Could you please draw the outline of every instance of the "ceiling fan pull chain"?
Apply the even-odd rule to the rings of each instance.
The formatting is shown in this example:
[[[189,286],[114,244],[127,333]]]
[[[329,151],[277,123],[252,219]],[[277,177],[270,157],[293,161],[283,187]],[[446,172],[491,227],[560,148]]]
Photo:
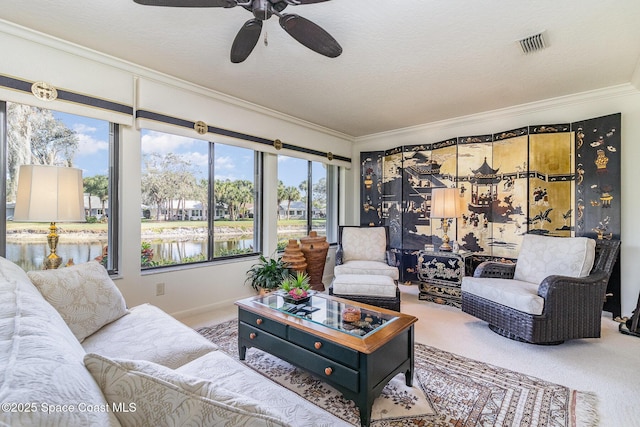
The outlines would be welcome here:
[[[266,48],[268,45],[268,31],[265,27],[264,35],[264,39],[263,41]],[[268,16],[267,11],[268,8],[265,8],[264,15],[264,19],[265,21],[269,19],[270,16]]]

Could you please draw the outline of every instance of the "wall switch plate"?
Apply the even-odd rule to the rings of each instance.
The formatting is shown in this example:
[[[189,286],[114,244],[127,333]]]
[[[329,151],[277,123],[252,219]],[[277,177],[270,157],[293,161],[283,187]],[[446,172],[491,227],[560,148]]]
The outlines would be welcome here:
[[[156,296],[161,296],[165,294],[165,283],[157,283],[156,286]]]

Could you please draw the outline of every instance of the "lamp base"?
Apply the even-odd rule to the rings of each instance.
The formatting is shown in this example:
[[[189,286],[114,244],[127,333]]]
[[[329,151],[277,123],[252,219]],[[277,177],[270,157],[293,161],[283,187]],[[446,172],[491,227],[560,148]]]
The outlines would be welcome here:
[[[439,248],[440,251],[444,251],[448,252],[452,251],[452,247],[450,244],[450,239],[447,234],[449,228],[448,219],[443,218],[442,221],[442,228],[444,233],[441,246]]]
[[[62,262],[62,258],[57,255],[58,254],[51,253],[44,261],[44,269],[56,269],[60,266]]]
[[[442,244],[439,248],[440,252],[441,251],[451,252],[453,249],[451,245],[450,245],[448,241],[447,242]]]
[[[56,254],[58,241],[57,227],[54,221],[50,223],[49,231],[50,231],[47,237],[48,244],[50,249],[50,253],[44,261],[44,269],[57,269],[61,265],[62,259]]]

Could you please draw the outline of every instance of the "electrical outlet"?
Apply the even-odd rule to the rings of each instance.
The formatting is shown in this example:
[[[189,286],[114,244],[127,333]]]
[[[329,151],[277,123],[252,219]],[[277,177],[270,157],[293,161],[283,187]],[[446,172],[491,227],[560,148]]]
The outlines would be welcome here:
[[[165,283],[157,283],[156,286],[156,296],[161,296],[165,294]]]

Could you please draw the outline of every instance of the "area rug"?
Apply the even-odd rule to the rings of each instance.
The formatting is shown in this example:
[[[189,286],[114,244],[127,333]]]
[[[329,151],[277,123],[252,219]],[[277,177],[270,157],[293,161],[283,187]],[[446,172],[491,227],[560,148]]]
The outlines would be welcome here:
[[[533,377],[470,359],[421,344],[415,344],[415,374],[413,387],[407,387],[404,382],[404,375],[400,374],[389,383],[375,402],[372,413],[372,427],[432,426],[436,427],[491,426],[546,427],[589,427],[598,425],[597,399],[594,394],[577,391]],[[335,389],[298,368],[276,357],[257,349],[251,348],[247,352],[245,364],[253,369],[349,423],[359,426],[359,411],[352,401],[346,399]],[[216,344],[229,355],[238,360],[237,319],[209,327],[199,328],[198,332]]]

